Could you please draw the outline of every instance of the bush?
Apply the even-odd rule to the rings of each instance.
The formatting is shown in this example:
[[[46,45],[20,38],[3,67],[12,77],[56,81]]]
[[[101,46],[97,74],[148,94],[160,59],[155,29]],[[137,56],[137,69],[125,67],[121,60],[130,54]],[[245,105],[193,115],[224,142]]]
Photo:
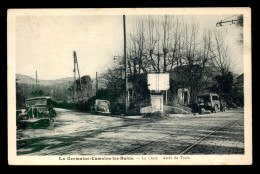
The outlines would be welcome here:
[[[169,116],[163,112],[161,111],[157,111],[153,113],[149,113],[145,114],[144,118],[157,119],[165,119],[169,118]]]
[[[193,104],[189,105],[190,109],[191,107],[192,113],[200,113],[201,111],[200,112],[200,108],[198,104],[199,103],[191,103]]]
[[[54,105],[53,106],[58,108],[71,109],[75,109],[75,104],[74,103],[60,102],[56,102],[52,104]]]

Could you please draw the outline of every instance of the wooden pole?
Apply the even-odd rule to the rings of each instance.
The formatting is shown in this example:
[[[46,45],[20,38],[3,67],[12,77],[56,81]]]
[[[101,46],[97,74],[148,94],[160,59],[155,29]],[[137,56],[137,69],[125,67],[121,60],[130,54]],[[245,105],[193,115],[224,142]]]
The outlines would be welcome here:
[[[82,89],[81,83],[81,79],[79,69],[77,58],[76,51],[75,52],[75,56],[77,67],[78,74],[79,78],[80,85],[80,89]]]
[[[74,90],[73,99],[75,105],[76,102],[76,56],[75,58],[76,53],[74,50],[73,54],[74,52],[74,71],[73,69],[74,75]]]
[[[76,66],[77,70],[79,79],[80,87],[81,97],[83,101],[83,96],[82,87],[81,78],[79,70],[79,67],[77,59],[76,50],[74,53],[74,56],[76,60],[75,60],[77,67]]]
[[[167,89],[166,91],[166,107],[167,105]]]
[[[97,97],[98,87],[98,72],[96,72],[96,95]]]
[[[37,90],[37,70],[36,72],[36,92]]]
[[[124,58],[125,74],[125,114],[127,114],[128,104],[128,90],[127,81],[128,83],[127,76],[127,64],[126,49],[126,35],[125,20],[125,15],[123,15],[123,23],[124,39]]]
[[[159,48],[159,39],[158,41],[158,73],[160,73],[160,61]]]

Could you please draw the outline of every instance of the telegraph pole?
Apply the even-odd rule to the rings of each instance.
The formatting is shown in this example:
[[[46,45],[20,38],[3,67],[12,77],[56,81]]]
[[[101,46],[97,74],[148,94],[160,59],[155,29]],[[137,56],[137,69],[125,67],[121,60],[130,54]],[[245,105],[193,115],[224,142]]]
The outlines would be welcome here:
[[[37,90],[37,69],[36,71],[36,92]]]
[[[74,75],[74,92],[73,97],[74,105],[76,102],[76,51],[73,51],[74,57],[74,71],[73,69]]]
[[[76,51],[73,51],[74,59],[74,72],[73,70],[74,74],[74,103],[76,103],[76,86],[77,88],[76,79],[76,68],[77,70],[79,79],[80,89],[82,99],[83,101],[83,97],[82,88],[81,79],[80,75],[78,62],[77,59]]]
[[[96,72],[96,95],[97,97],[98,85],[98,72]]]
[[[166,102],[165,103],[167,107],[167,89],[166,91]]]
[[[160,61],[159,48],[159,39],[158,41],[158,73],[160,73]]]
[[[127,76],[127,64],[126,49],[126,35],[125,20],[125,15],[123,15],[123,23],[124,39],[124,58],[125,74],[125,114],[127,114],[128,104],[128,90],[127,81],[128,83]]]
[[[79,78],[80,86],[81,91],[82,90],[81,79],[79,69],[77,58],[76,51],[74,51],[74,56],[76,60],[77,69]]]

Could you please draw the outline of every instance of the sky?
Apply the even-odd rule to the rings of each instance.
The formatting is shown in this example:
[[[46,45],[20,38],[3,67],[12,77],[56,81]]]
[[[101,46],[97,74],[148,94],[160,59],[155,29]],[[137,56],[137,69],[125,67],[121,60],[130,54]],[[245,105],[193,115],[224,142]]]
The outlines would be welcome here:
[[[110,61],[113,61],[113,56],[120,54],[123,47],[123,19],[121,15],[95,15],[78,15],[56,16],[31,16],[25,15],[23,16],[17,16],[16,21],[16,73],[34,77],[37,69],[38,79],[45,80],[50,80],[69,77],[73,77],[73,51],[76,51],[79,65],[80,75],[89,75],[95,79],[96,72],[103,73]],[[227,33],[227,42],[231,51],[234,72],[239,74],[243,73],[243,54],[242,45],[237,44],[240,30],[234,25],[225,24],[225,26],[216,28]],[[225,15],[218,16],[214,15],[210,16],[205,15],[203,16],[195,16],[198,20],[201,26],[207,28],[216,27],[216,22],[233,15],[223,16]],[[126,30],[129,32],[139,16],[126,16]]]

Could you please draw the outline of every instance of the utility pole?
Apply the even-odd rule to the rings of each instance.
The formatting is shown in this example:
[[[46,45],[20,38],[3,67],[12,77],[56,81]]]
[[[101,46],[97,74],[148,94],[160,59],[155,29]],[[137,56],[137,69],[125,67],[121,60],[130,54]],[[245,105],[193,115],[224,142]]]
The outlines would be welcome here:
[[[77,68],[79,79],[80,84],[80,88],[82,91],[81,79],[79,69],[77,58],[76,51],[74,51],[74,56],[76,59]]]
[[[83,101],[83,97],[82,88],[81,79],[80,75],[78,62],[77,59],[76,51],[73,51],[74,59],[74,72],[73,70],[74,74],[74,103],[76,103],[76,86],[77,88],[76,79],[76,67],[77,69],[77,70],[79,78],[80,87],[81,97]]]
[[[163,72],[166,73],[166,61],[167,49],[165,48],[163,49],[164,55],[164,63]]]
[[[96,95],[97,97],[98,85],[98,72],[96,72]]]
[[[73,97],[74,105],[76,102],[76,55],[75,57],[76,53],[77,52],[73,51],[74,57],[74,71],[73,69],[74,75],[74,86],[73,84],[74,88],[73,91],[74,89]]]
[[[160,60],[159,47],[159,39],[158,41],[158,73],[160,73]]]
[[[36,71],[36,92],[37,90],[37,69]]]
[[[165,103],[167,107],[167,97],[168,99],[167,94],[167,89],[166,92],[166,102]]]
[[[125,15],[123,15],[123,23],[124,39],[124,58],[125,74],[125,115],[127,114],[128,104],[128,88],[127,84],[128,86],[127,81],[128,83],[127,76],[127,64],[126,49],[126,35],[125,20]]]

